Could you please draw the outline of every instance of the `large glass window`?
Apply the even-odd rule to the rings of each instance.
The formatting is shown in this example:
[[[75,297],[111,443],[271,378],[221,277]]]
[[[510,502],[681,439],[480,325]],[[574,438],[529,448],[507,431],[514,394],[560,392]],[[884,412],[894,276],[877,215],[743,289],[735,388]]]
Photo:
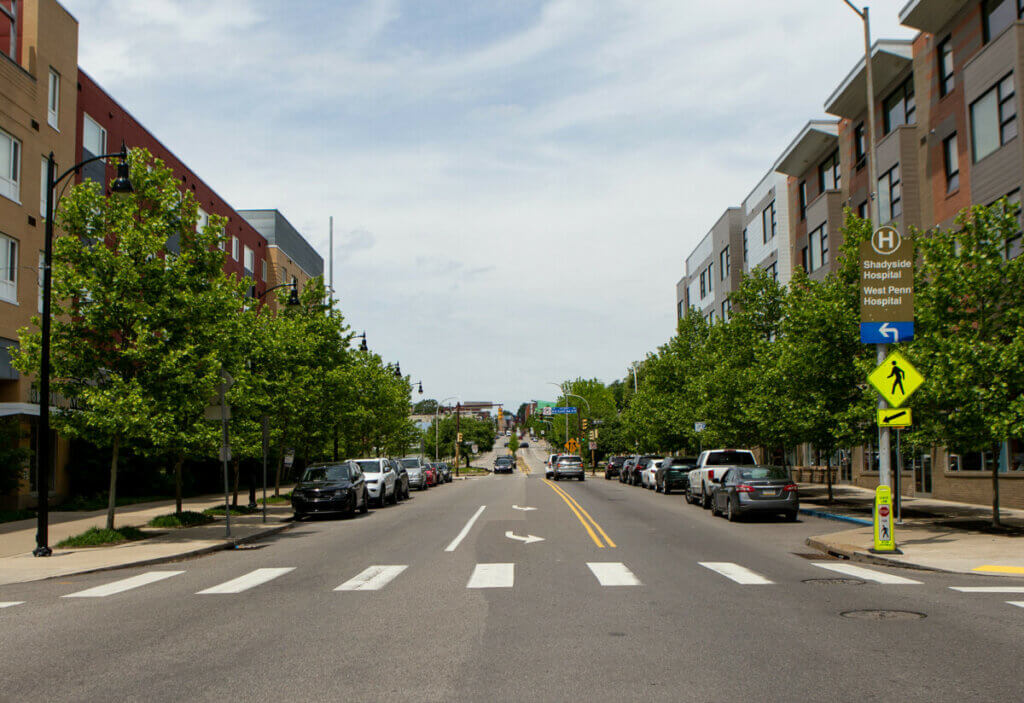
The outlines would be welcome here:
[[[6,235],[0,234],[0,299],[13,303],[17,303],[18,245],[18,241]]]
[[[827,223],[824,223],[809,235],[808,244],[806,255],[806,266],[809,273],[817,270],[828,263],[829,259],[828,232]]]
[[[902,211],[900,174],[898,164],[881,176],[878,185],[879,209],[881,223],[892,221],[901,215]]]
[[[801,221],[806,220],[806,210],[808,202],[806,181],[801,181],[799,184],[798,196],[799,202],[799,212]]]
[[[20,202],[20,170],[21,142],[5,132],[0,131],[0,194],[12,200]]]
[[[1020,226],[1014,235],[1007,237],[1004,255],[1007,260],[1017,258],[1022,252],[1022,232]],[[1016,213],[1019,224],[1021,221],[1021,192],[1019,188],[1006,195],[1007,205],[1016,206]]]
[[[1021,16],[1024,9],[1024,0],[983,0],[982,5],[982,17],[983,41],[987,43],[999,35],[1017,19]]]
[[[937,46],[938,74],[938,83],[940,95],[944,96],[950,92],[954,86],[954,68],[952,44],[951,37],[948,37]]]
[[[48,108],[47,121],[49,125],[55,129],[59,128],[60,85],[60,74],[50,67],[49,73],[48,94]]]
[[[858,169],[863,167],[866,162],[866,137],[865,124],[862,122],[854,128],[854,150],[856,165]]]
[[[231,240],[231,255],[234,260],[238,261],[240,257],[240,242],[238,238],[232,235]]]
[[[776,236],[777,226],[775,207],[774,200],[762,211],[762,221],[763,243],[767,243]]]
[[[895,90],[886,98],[883,104],[884,133],[887,134],[900,125],[909,124],[914,124],[916,120],[916,105],[914,91],[913,76],[911,75]]]
[[[255,252],[247,246],[243,246],[243,264],[246,275],[250,277],[254,276],[255,266]]]
[[[840,187],[841,173],[840,168],[839,153],[837,149],[824,161],[818,166],[819,186],[820,193],[830,190],[838,190]]]
[[[959,189],[958,145],[956,132],[943,140],[944,164],[947,188],[947,194]]]
[[[17,62],[17,28],[16,24],[17,16],[17,0],[0,0],[0,52]]]
[[[973,161],[978,162],[1009,141],[1017,136],[1015,89],[1012,73],[1002,79],[991,89],[970,105]]]
[[[88,114],[84,114],[83,119],[83,147],[92,156],[98,156],[106,153],[107,133],[105,129],[97,122],[91,118]]]
[[[730,254],[728,245],[727,244],[720,253],[720,277],[723,281],[728,276],[731,270]]]

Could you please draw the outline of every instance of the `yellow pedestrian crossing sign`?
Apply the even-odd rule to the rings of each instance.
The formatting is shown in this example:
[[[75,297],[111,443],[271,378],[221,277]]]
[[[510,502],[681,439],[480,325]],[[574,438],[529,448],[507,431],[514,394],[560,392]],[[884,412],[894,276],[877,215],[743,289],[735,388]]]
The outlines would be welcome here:
[[[892,409],[880,410],[877,411],[877,423],[879,427],[905,428],[912,426],[912,413],[910,408],[893,408]]]
[[[869,375],[867,380],[882,396],[892,407],[900,407],[924,381],[923,376],[898,352],[894,351]]]

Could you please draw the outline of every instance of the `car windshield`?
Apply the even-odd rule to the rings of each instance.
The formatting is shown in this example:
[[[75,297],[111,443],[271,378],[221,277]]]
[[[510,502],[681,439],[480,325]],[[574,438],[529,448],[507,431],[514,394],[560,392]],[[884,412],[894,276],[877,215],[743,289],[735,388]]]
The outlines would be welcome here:
[[[559,463],[582,463],[582,459],[578,456],[566,455],[568,456],[563,456],[559,458]]]
[[[716,451],[708,454],[706,464],[710,466],[737,465],[745,466],[748,465],[754,465],[755,461],[750,453],[746,451]]]
[[[305,482],[332,481],[342,481],[350,479],[350,471],[348,465],[340,465],[338,466],[313,467],[306,469],[301,481]]]
[[[790,475],[789,470],[783,467],[759,467],[757,468],[738,470],[738,477],[742,480],[790,480]]]
[[[355,462],[364,473],[380,473],[382,470],[378,461],[372,460],[361,460]]]
[[[500,457],[497,459],[497,463],[511,463],[511,459],[508,457]]]
[[[420,461],[417,459],[401,459],[401,465],[407,469],[414,468],[420,468]]]

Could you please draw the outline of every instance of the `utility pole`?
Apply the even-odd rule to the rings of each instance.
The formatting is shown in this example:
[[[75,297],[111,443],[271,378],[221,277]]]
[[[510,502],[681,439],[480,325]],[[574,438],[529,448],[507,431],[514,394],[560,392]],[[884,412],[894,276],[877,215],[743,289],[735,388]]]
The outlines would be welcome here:
[[[461,402],[458,402],[456,408],[456,425],[455,448],[455,460],[456,476],[459,477],[460,455],[460,420]]]

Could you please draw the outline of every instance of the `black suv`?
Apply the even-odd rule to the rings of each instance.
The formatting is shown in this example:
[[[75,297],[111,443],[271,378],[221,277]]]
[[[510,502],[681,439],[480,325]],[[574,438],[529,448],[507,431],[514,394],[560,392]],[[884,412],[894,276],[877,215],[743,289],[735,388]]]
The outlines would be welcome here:
[[[604,475],[605,479],[608,480],[613,477],[619,476],[623,465],[627,457],[621,456],[613,456],[608,459],[606,463]]]

